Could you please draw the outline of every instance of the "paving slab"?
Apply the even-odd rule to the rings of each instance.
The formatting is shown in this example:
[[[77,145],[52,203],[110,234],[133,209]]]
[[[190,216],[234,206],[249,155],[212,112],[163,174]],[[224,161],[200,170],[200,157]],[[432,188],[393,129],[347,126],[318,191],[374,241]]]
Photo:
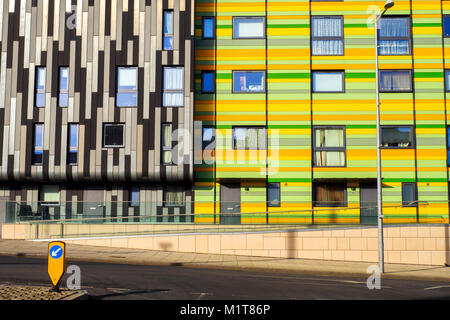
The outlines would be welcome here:
[[[66,259],[70,261],[80,261],[125,264],[150,265],[172,265],[195,268],[205,268],[235,270],[251,270],[267,272],[309,274],[318,275],[368,277],[366,269],[374,263],[301,259],[225,255],[153,251],[138,249],[116,248],[99,247],[73,244],[68,243],[66,249]],[[409,265],[399,264],[386,264],[383,278],[439,281],[450,282],[450,267],[442,266]],[[48,243],[22,240],[0,240],[0,255],[21,256],[47,259]]]

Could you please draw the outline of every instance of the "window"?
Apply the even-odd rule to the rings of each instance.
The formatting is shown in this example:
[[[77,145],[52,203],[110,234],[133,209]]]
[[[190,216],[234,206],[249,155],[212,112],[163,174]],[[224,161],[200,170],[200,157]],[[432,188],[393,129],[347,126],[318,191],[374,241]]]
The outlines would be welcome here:
[[[379,25],[378,54],[381,55],[410,55],[410,19],[411,18],[407,17],[386,16],[381,18]]]
[[[163,46],[163,50],[173,50],[173,25],[174,27],[173,20],[173,11],[164,11],[164,27]]]
[[[267,190],[268,207],[280,207],[281,203],[280,190],[280,183],[268,183]]]
[[[203,17],[202,20],[202,39],[214,39],[215,37],[215,18],[213,17]]]
[[[381,129],[381,147],[386,148],[414,148],[414,140],[413,127],[409,126],[382,126]]]
[[[445,70],[445,90],[446,92],[450,92],[450,70]]]
[[[78,125],[76,124],[69,124],[68,129],[68,149],[67,162],[69,165],[73,165],[77,164],[78,160]]]
[[[61,67],[59,70],[59,90],[58,103],[59,107],[67,107],[68,105],[69,91],[69,68],[67,67]]]
[[[163,198],[164,206],[183,206],[184,204],[184,192],[182,187],[178,186],[169,186],[164,188],[163,193]]]
[[[137,67],[119,67],[117,70],[117,82],[116,105],[118,107],[137,107]]]
[[[343,19],[343,17],[335,16],[327,16],[323,17],[311,17],[311,34],[312,46],[311,44],[312,55],[320,56],[327,55],[343,55],[344,53]]]
[[[322,183],[320,184],[315,184],[313,191],[313,202],[314,206],[319,207],[347,207],[347,199],[346,184],[341,184]]]
[[[202,71],[202,93],[214,93],[215,91],[215,72],[213,71]]]
[[[261,127],[233,127],[233,149],[240,150],[266,150],[266,129]]]
[[[203,127],[202,130],[202,149],[206,149],[208,146],[208,149],[214,149],[215,147],[215,128],[213,127]]]
[[[106,148],[110,148],[123,147],[124,145],[124,132],[125,124],[104,124],[103,131],[103,147]]]
[[[34,137],[34,142],[32,160],[32,164],[36,165],[38,164],[42,164],[43,162],[43,124],[35,124],[34,127],[34,133],[33,131]]]
[[[314,166],[319,167],[345,167],[346,165],[345,127],[320,127],[318,128],[314,128]]]
[[[344,82],[345,84],[344,75],[344,71],[312,71],[312,89],[314,93],[327,93],[340,92],[344,92]]]
[[[130,195],[129,193],[130,199],[130,206],[133,207],[139,207],[139,201],[140,203],[139,196],[139,188],[137,187],[132,187],[130,190]]]
[[[265,38],[265,17],[233,17],[233,39],[248,39]]]
[[[417,193],[417,187],[416,183],[402,183],[402,205],[405,206],[417,206],[417,200],[418,202]]]
[[[38,107],[45,107],[46,93],[45,95],[46,87],[46,68],[44,67],[37,67],[36,70],[36,83],[35,102],[35,106]]]
[[[60,190],[58,185],[42,185],[39,191],[39,201],[48,204],[58,204],[60,200],[59,198]]]
[[[163,81],[164,88],[163,97],[163,107],[180,107],[184,106],[184,67],[165,67],[164,69],[163,76],[164,80]]]
[[[450,15],[444,15],[443,18],[443,36],[446,37],[450,37]]]
[[[233,93],[265,93],[265,71],[233,71]]]
[[[162,164],[171,165],[173,164],[172,159],[172,124],[164,123],[166,124],[162,124],[162,132],[161,136],[162,142],[161,141],[162,153]]]
[[[380,70],[380,92],[412,92],[412,75],[411,70]]]

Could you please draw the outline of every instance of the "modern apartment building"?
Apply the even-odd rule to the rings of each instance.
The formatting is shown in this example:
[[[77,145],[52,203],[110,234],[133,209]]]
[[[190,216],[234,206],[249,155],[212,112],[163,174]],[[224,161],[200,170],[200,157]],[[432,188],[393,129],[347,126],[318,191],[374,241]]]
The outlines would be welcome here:
[[[396,0],[380,21],[377,53],[374,24],[370,17],[382,11],[385,1],[309,0],[281,1],[264,1],[202,0],[196,2],[195,25],[195,105],[194,120],[203,123],[203,158],[213,160],[195,164],[195,209],[197,222],[254,223],[300,222],[305,223],[376,223],[377,144],[376,139],[376,75],[375,58],[378,53],[381,121],[381,150],[384,214],[386,223],[449,223],[449,150],[450,34],[450,1],[432,0]]]
[[[293,1],[171,0],[7,0],[0,3],[0,203],[15,203],[19,215],[68,219],[80,217],[117,217],[156,216],[155,222],[274,223],[375,223],[376,217],[377,145],[376,140],[376,81],[375,56],[379,57],[379,82],[381,117],[383,198],[385,223],[449,223],[449,167],[448,102],[450,87],[450,1],[430,0],[397,0],[381,20],[376,51],[373,17],[386,1],[339,1],[297,0]]]
[[[194,0],[7,0],[0,3],[0,42],[1,50],[0,73],[0,194],[3,201],[11,201],[20,205],[19,216],[48,216],[53,219],[75,218],[80,215],[100,217],[137,216],[150,211],[162,221],[188,221],[192,196],[193,167],[191,138],[193,129],[194,78],[192,73],[194,46]],[[183,145],[179,152],[171,152],[179,145]]]

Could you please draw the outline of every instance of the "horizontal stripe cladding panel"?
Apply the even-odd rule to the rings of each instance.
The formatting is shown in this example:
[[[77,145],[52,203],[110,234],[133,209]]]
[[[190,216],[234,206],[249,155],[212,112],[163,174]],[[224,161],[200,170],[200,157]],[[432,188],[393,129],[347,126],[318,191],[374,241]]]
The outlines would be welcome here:
[[[384,3],[369,1],[318,2],[302,1],[239,1],[219,0],[215,1],[198,1],[196,11],[196,72],[195,76],[196,94],[195,119],[229,132],[233,126],[267,125],[269,129],[268,171],[264,180],[278,182],[310,182],[316,179],[376,179],[376,127],[374,41],[374,29],[367,27],[367,8],[371,5]],[[407,15],[411,17],[412,31],[411,56],[380,56],[380,69],[413,69],[413,93],[381,93],[381,125],[416,125],[415,137],[417,150],[382,150],[383,177],[386,183],[419,181],[419,201],[431,196],[434,201],[442,202],[444,207],[420,207],[418,218],[423,219],[437,215],[448,216],[446,186],[439,186],[447,177],[445,129],[448,97],[444,94],[444,68],[450,68],[449,54],[450,42],[442,37],[442,13],[450,14],[450,8],[444,1],[396,1],[394,8],[388,11],[388,15]],[[311,125],[346,125],[346,168],[311,168]],[[344,17],[344,34],[345,54],[341,56],[310,56],[310,17],[314,15],[340,15]],[[253,177],[261,168],[260,164],[245,162],[235,165],[228,163],[220,156],[213,167],[196,166],[196,181],[208,183],[219,177],[239,179]],[[266,70],[267,93],[262,94],[237,95],[232,93],[232,74],[233,70]],[[345,93],[329,94],[311,94],[311,72],[315,70],[345,70]],[[232,20],[233,16],[267,16],[267,39],[232,39]],[[201,40],[202,16],[217,16],[216,41]],[[201,70],[216,70],[216,94],[201,94]],[[400,191],[383,190],[390,202],[401,203],[401,184]],[[217,144],[217,150],[224,154],[231,149],[231,132],[224,137],[226,144]],[[214,201],[214,190],[201,190],[202,200]],[[406,216],[415,218],[418,213],[411,214],[409,208],[404,210]],[[282,188],[282,204],[289,191]],[[311,195],[311,186],[306,186],[304,192]],[[393,215],[403,213],[400,207]],[[231,159],[235,161],[235,154],[230,152]],[[276,143],[270,140],[276,136]],[[290,200],[296,197],[290,194]]]
[[[0,70],[0,120],[2,125],[0,155],[0,180],[67,181],[131,181],[193,181],[193,166],[188,154],[184,164],[169,166],[161,165],[161,122],[171,122],[174,130],[192,132],[193,102],[194,97],[193,76],[194,31],[191,22],[194,0],[157,1],[123,0],[77,1],[61,0],[23,1],[4,1],[2,20]],[[184,66],[184,108],[162,108],[162,80],[163,66]],[[116,69],[121,66],[137,66],[138,107],[116,108]],[[104,123],[121,123],[125,124],[124,147],[119,149],[104,149],[102,133]],[[43,146],[44,166],[31,166],[31,155],[33,144],[32,123],[44,123],[44,133]],[[67,165],[68,135],[67,130],[70,123],[79,124],[78,165]],[[164,10],[174,10],[173,50],[162,51],[163,36],[162,19]],[[46,66],[45,108],[35,108],[35,69],[40,66]],[[69,66],[68,107],[58,107],[58,69]],[[172,144],[181,143],[181,134]]]

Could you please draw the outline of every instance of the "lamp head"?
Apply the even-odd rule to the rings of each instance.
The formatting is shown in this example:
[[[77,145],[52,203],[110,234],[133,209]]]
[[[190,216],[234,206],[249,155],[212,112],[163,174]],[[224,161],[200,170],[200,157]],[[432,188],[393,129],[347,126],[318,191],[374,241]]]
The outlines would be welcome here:
[[[384,7],[386,10],[394,6],[394,1],[392,0],[387,0],[384,6]]]

